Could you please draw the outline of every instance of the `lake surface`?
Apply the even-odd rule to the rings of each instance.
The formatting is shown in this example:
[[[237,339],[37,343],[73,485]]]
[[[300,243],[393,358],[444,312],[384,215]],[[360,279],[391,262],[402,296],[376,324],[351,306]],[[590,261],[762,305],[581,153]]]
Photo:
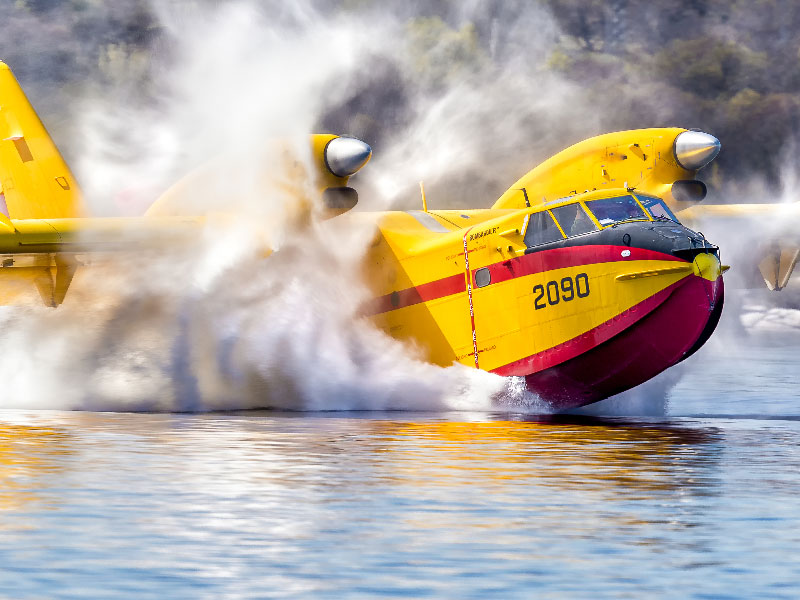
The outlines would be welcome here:
[[[666,407],[662,416],[637,416],[641,395],[627,412],[620,401],[600,405],[593,415],[540,416],[503,412],[254,412],[188,415],[36,411],[0,411],[0,598],[373,598],[378,597],[437,598],[645,598],[796,598],[800,593],[800,412],[797,338],[763,335],[743,345],[711,344],[688,369],[650,387],[653,405]]]

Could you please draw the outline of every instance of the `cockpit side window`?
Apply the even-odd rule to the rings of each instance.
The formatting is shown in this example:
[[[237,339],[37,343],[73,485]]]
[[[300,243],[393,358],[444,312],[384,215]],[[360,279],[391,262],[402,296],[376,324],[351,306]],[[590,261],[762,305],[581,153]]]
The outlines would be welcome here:
[[[637,220],[651,220],[633,196],[622,196],[617,197],[586,201],[587,208],[592,212],[599,223],[603,226],[607,226],[619,222]]]
[[[663,200],[659,198],[641,195],[636,196],[641,203],[651,214],[656,219],[668,219],[673,221],[679,223],[678,219]]]
[[[558,207],[552,209],[553,215],[559,224],[567,237],[579,235],[597,230],[596,226],[591,220],[579,202]]]
[[[524,240],[527,247],[531,247],[563,239],[561,232],[549,212],[550,211],[543,211],[531,214],[526,230]]]

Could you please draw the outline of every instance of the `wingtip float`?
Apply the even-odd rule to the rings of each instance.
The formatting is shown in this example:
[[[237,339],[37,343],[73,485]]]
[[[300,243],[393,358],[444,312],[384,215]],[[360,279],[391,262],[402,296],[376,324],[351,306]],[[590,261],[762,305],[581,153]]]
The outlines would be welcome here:
[[[723,307],[723,286],[718,249],[699,234],[681,225],[671,209],[700,189],[692,184],[697,169],[714,159],[720,145],[713,137],[680,129],[646,129],[599,136],[568,148],[524,176],[489,209],[452,211],[431,209],[358,214],[374,223],[377,235],[364,260],[364,272],[375,297],[362,312],[390,335],[422,347],[429,361],[442,365],[460,363],[502,375],[524,377],[529,387],[560,409],[588,404],[638,385],[697,351],[713,332]],[[168,193],[141,218],[83,218],[77,184],[9,70],[2,65],[0,87],[0,124],[6,128],[0,142],[0,177],[8,206],[0,236],[0,291],[23,284],[35,285],[45,304],[55,306],[63,301],[76,270],[84,267],[81,257],[110,249],[135,252],[135,240],[157,238],[164,242],[198,230],[211,214],[188,214]],[[312,153],[320,168],[316,184],[329,218],[348,212],[358,199],[348,180],[371,159],[372,149],[359,139],[319,134],[311,137]],[[17,142],[20,138],[27,141],[27,154]]]

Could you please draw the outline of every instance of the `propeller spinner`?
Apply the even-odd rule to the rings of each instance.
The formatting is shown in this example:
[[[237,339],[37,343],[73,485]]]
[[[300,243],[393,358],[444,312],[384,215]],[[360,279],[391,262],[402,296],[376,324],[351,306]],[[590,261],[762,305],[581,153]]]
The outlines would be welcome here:
[[[711,162],[719,154],[721,147],[720,141],[712,135],[698,131],[686,131],[679,134],[675,139],[674,151],[677,161],[681,167],[690,171],[698,170]]]
[[[324,149],[324,158],[326,166],[331,173],[338,177],[347,177],[354,174],[364,166],[370,159],[372,154],[372,150],[370,146],[364,142],[358,139],[350,137],[338,137],[331,140]]]

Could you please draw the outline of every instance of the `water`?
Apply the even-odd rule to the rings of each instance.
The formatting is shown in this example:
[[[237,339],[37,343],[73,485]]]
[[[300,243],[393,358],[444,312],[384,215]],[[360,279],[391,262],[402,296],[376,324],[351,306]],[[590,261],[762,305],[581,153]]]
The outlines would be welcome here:
[[[800,595],[800,411],[797,399],[796,340],[763,336],[740,348],[712,344],[669,392],[668,414],[660,417],[559,416],[540,417],[498,412],[379,412],[289,413],[270,411],[199,415],[29,411],[0,411],[0,598],[376,598],[519,598],[542,597],[792,598]]]

